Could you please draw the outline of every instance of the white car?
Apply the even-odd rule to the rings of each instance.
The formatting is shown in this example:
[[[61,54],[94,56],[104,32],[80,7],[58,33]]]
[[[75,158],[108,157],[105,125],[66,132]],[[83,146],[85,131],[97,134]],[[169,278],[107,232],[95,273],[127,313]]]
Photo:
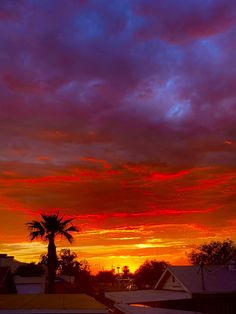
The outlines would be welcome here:
[[[138,288],[135,284],[131,284],[127,286],[127,290],[131,291],[138,290]]]

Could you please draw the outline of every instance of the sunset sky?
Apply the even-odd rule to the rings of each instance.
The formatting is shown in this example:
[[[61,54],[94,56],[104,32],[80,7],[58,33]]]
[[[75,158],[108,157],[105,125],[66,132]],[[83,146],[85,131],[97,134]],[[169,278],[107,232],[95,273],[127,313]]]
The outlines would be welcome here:
[[[0,253],[7,253],[22,261],[38,261],[40,254],[46,251],[46,244],[38,240],[30,243],[25,223],[34,219],[39,219],[42,212],[50,213],[58,210],[67,217],[75,217],[74,223],[80,230],[71,246],[58,238],[58,249],[68,247],[78,254],[79,259],[87,259],[94,271],[128,264],[133,272],[146,259],[166,260],[174,264],[186,264],[188,252],[196,245],[213,240],[236,239],[236,4],[234,0],[30,0],[0,0],[0,186]]]

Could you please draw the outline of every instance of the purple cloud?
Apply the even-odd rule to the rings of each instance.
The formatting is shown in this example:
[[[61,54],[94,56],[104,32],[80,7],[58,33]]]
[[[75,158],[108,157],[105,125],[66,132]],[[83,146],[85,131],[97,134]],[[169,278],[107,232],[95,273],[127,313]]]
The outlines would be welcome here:
[[[56,162],[67,163],[74,162],[85,155],[117,163],[121,161],[156,161],[172,166],[184,165],[233,163],[235,155],[235,145],[228,146],[224,144],[226,140],[235,141],[235,95],[234,82],[236,77],[235,68],[233,34],[234,36],[234,1],[141,1],[123,1],[112,3],[108,1],[33,1],[2,2],[0,9],[1,57],[1,114],[0,112],[2,160],[12,160],[19,159],[27,162],[33,158],[36,162],[38,155],[48,155]]]

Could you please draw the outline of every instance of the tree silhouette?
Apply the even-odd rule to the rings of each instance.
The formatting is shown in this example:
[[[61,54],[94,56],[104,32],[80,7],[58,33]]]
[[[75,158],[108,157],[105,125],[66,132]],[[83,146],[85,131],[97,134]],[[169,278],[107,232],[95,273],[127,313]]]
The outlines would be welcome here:
[[[76,253],[70,251],[70,249],[66,248],[65,249],[61,249],[57,258],[58,258],[58,264],[57,271],[59,275],[63,275],[74,276],[75,284],[76,288],[76,292],[83,293],[91,293],[92,275],[91,277],[90,270],[90,266],[87,260],[82,260],[78,261],[76,260],[77,256]],[[48,262],[48,255],[49,254],[45,253],[40,255],[40,261],[37,265],[46,266],[47,268]]]
[[[192,264],[218,265],[222,265],[230,261],[231,260],[236,260],[236,247],[233,241],[228,239],[227,239],[223,241],[213,241],[207,244],[206,243],[199,246],[194,250],[192,250],[188,256],[189,260]]]
[[[115,281],[115,276],[113,272],[114,271],[99,271],[99,272],[96,276],[96,280],[99,282],[107,283],[111,283]]]
[[[70,249],[61,249],[59,256],[59,265],[60,273],[63,275],[75,276],[77,271],[81,270],[80,269],[80,264],[76,259],[77,256],[75,252],[71,252]]]
[[[124,267],[123,265],[122,272],[122,277],[123,279],[127,279],[129,277],[130,269],[129,271],[129,266],[125,265]]]
[[[39,264],[31,263],[29,264],[20,265],[16,270],[14,274],[14,275],[18,275],[24,277],[40,277],[44,272],[43,266]]]
[[[33,220],[32,222],[27,223],[30,234],[29,233],[31,241],[37,238],[40,238],[48,242],[48,258],[47,262],[48,272],[48,292],[53,294],[54,290],[54,286],[56,270],[58,266],[58,261],[56,251],[55,240],[56,236],[60,235],[66,238],[71,244],[73,237],[70,232],[78,231],[76,227],[72,226],[71,223],[73,219],[66,219],[58,214],[51,214],[47,215],[45,214],[41,214],[42,220],[40,221]]]
[[[46,253],[44,253],[40,255],[40,260],[38,264],[40,265],[47,266],[48,266],[48,254]]]
[[[148,261],[150,260],[146,260],[136,271],[134,274],[135,282],[139,287],[145,286],[147,285],[153,287],[161,276],[164,271],[168,265],[168,263],[164,261],[158,261],[154,260]]]

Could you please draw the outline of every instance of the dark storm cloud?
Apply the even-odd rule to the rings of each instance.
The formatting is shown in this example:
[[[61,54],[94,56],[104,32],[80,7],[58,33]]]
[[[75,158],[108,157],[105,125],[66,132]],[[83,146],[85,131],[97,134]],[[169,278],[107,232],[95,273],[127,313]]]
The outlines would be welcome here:
[[[84,156],[106,159],[112,162],[123,161],[155,161],[172,166],[180,165],[233,163],[235,155],[235,93],[234,84],[236,76],[234,52],[235,5],[234,1],[92,1],[2,1],[0,8],[1,70],[1,102],[0,106],[2,160],[16,160],[42,162],[41,155],[55,162],[74,162]]]
[[[137,38],[143,39],[147,39],[159,37],[174,44],[179,43],[183,43],[197,39],[212,36],[225,31],[235,24],[235,4],[233,0],[228,1],[216,0],[204,1],[206,0],[189,0],[191,1],[181,0],[153,1],[152,0],[142,1],[133,2],[134,13],[143,18],[143,23],[136,32]]]

